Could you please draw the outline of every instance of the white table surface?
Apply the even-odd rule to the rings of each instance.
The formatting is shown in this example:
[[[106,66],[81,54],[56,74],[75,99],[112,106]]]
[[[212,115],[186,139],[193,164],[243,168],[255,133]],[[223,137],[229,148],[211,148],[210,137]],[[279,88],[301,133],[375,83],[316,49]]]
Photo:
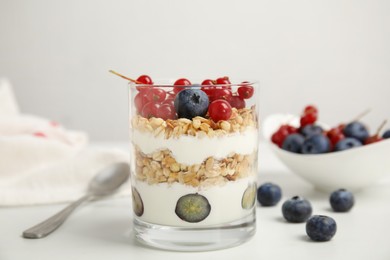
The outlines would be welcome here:
[[[84,259],[157,259],[186,260],[197,259],[297,259],[301,260],[324,259],[351,259],[390,260],[390,178],[386,178],[375,186],[355,194],[356,204],[350,213],[335,213],[331,211],[328,201],[329,194],[319,193],[298,177],[287,170],[271,153],[263,144],[260,149],[260,157],[261,169],[259,176],[260,183],[271,181],[280,185],[283,191],[282,201],[295,195],[302,195],[311,201],[314,214],[323,214],[331,216],[336,220],[338,227],[335,237],[329,242],[311,242],[307,237],[305,231],[305,224],[292,224],[284,221],[281,214],[281,202],[275,207],[257,207],[257,233],[249,242],[233,248],[209,252],[189,253],[165,251],[144,247],[134,240],[132,229],[132,214],[130,197],[110,199],[94,202],[79,209],[55,232],[46,238],[37,240],[22,239],[21,235],[22,231],[62,209],[64,205],[53,205],[29,207],[7,208],[0,208],[0,260],[31,259],[65,259],[69,260]]]

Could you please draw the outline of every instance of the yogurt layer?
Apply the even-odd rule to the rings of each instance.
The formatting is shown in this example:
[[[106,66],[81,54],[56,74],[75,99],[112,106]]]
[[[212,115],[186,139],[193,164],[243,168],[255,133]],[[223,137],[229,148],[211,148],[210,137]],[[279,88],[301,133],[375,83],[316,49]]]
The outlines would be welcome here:
[[[157,151],[167,149],[171,151],[173,156],[178,163],[187,164],[185,165],[201,164],[207,157],[213,157],[219,159],[227,157],[231,153],[241,154],[245,155],[250,154],[257,150],[258,142],[258,134],[256,129],[249,129],[241,133],[235,133],[220,137],[204,137],[183,135],[178,138],[172,138],[166,139],[162,136],[155,137],[153,134],[146,132],[142,132],[135,129],[132,132],[132,143],[136,146],[145,154],[150,154]]]
[[[254,208],[246,209],[242,209],[242,199],[244,192],[250,184],[254,184],[256,177],[252,176],[247,178],[232,182],[230,182],[223,186],[211,186],[204,189],[200,189],[176,183],[172,184],[162,183],[154,185],[150,185],[144,182],[137,182],[135,185],[143,201],[144,209],[143,215],[139,218],[145,222],[163,225],[185,227],[202,227],[223,224],[239,220],[253,213]],[[183,195],[197,193],[206,197],[211,207],[210,213],[203,221],[196,223],[190,223],[181,219],[176,215],[175,210],[177,202]]]

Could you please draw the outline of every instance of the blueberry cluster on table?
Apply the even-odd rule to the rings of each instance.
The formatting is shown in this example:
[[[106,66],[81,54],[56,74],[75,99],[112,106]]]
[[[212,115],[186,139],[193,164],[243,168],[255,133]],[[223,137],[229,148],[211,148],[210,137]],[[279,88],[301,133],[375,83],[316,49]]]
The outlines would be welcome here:
[[[306,233],[311,240],[319,242],[331,240],[336,233],[337,229],[337,225],[334,219],[328,216],[322,215],[312,215],[312,206],[309,200],[299,196],[293,196],[293,197],[285,201],[282,206],[282,215],[287,222],[294,223],[302,223],[306,222]],[[264,183],[257,189],[257,199],[260,205],[265,207],[274,206],[278,204],[282,197],[282,190],[277,184],[271,183]],[[355,203],[354,197],[352,193],[344,189],[340,189],[331,193],[329,200],[332,209],[336,212],[349,212]]]

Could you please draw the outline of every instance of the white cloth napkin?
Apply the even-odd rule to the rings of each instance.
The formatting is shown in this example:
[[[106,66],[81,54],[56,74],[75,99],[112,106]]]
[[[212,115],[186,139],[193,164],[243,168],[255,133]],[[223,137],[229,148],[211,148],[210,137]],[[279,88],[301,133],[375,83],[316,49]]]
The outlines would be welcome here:
[[[87,188],[89,180],[100,170],[115,162],[129,162],[129,154],[119,149],[92,148],[87,146],[87,135],[82,132],[67,130],[59,124],[44,118],[30,115],[20,114],[10,85],[8,81],[0,79],[0,206],[11,206],[45,204],[71,201],[83,195]],[[126,183],[118,194],[130,194],[130,185]]]

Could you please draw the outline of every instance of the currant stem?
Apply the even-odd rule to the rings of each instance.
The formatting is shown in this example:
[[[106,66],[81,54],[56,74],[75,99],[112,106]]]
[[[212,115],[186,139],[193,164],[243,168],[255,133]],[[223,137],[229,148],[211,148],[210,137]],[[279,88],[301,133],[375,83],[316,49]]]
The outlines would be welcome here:
[[[371,110],[369,107],[368,109],[367,109],[360,114],[353,120],[352,121],[352,122],[357,121],[364,117],[365,116],[372,111]]]
[[[380,126],[379,127],[376,133],[376,136],[379,136],[380,133],[385,125],[386,125],[387,121],[388,120],[384,120]]]
[[[115,71],[111,70],[109,70],[109,72],[115,75],[125,79],[134,83],[138,84],[142,84],[142,83],[138,81],[127,77]]]

